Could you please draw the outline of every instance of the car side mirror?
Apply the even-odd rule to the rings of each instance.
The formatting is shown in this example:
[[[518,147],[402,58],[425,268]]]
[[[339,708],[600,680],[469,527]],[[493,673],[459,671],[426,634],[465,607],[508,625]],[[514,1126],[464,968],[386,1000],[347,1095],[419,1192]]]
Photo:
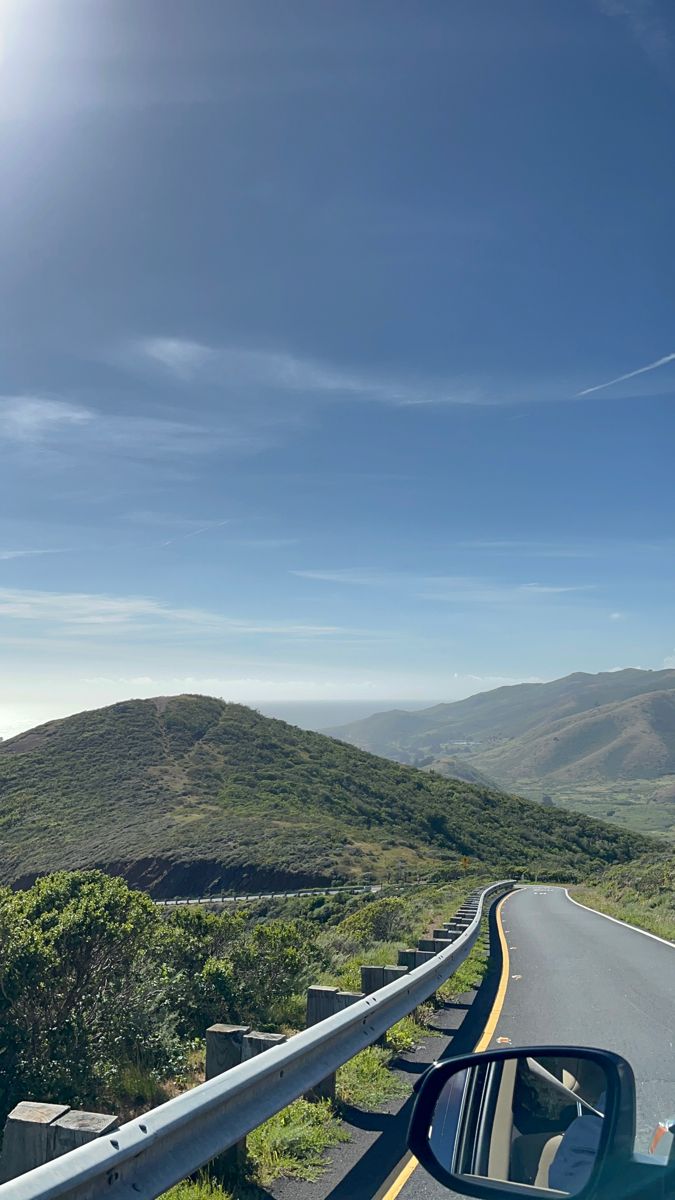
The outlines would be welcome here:
[[[586,1048],[545,1046],[495,1051],[456,1058],[434,1064],[419,1082],[409,1133],[409,1149],[432,1176],[456,1192],[479,1197],[518,1196],[547,1197],[565,1195],[588,1200],[632,1158],[635,1136],[635,1083],[631,1067],[623,1058],[610,1052]]]

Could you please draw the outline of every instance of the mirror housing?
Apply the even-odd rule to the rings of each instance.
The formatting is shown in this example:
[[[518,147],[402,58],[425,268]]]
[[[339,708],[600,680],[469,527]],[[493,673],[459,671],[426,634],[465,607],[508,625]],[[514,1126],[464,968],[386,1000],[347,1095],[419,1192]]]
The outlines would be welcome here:
[[[494,1200],[501,1196],[540,1197],[544,1200],[569,1195],[578,1200],[589,1200],[616,1178],[632,1159],[635,1139],[635,1081],[629,1062],[612,1052],[573,1046],[539,1046],[489,1051],[434,1063],[418,1082],[408,1138],[410,1151],[434,1178],[457,1193]],[[537,1173],[514,1166],[527,1136],[538,1149],[541,1164]],[[535,1098],[522,1120],[523,1095]],[[580,1079],[592,1080],[594,1086],[577,1084]],[[531,1114],[536,1110],[539,1115],[539,1127]],[[526,1127],[525,1137],[517,1123]]]

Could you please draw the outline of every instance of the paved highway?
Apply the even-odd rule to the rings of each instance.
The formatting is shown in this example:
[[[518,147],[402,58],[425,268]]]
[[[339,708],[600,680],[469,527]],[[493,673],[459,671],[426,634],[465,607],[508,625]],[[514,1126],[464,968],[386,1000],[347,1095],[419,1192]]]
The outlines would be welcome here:
[[[562,888],[534,887],[517,891],[506,899],[501,910],[501,921],[508,950],[507,985],[504,1001],[486,1047],[504,1044],[505,1037],[515,1046],[530,1043],[574,1043],[611,1049],[630,1060],[636,1076],[638,1107],[637,1149],[645,1151],[658,1118],[675,1112],[675,947],[574,904]],[[384,1200],[447,1200],[450,1195],[418,1166],[406,1181],[404,1163],[399,1177],[378,1194]]]

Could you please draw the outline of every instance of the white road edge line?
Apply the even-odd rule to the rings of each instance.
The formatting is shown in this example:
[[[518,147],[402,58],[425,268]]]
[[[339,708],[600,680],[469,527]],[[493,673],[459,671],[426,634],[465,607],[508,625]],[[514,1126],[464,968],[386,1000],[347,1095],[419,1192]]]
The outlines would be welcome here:
[[[675,943],[638,927],[583,904],[570,896],[567,887],[564,890],[568,900],[577,906],[636,932],[648,937],[669,947],[675,949]]]

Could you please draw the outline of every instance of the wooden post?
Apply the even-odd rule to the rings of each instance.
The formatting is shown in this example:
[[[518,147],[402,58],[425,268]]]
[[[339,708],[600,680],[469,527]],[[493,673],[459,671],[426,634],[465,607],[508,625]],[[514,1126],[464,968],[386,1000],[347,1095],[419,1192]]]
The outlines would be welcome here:
[[[275,1046],[286,1042],[286,1035],[254,1031],[252,1031],[244,1035],[242,1045],[242,1061],[246,1061],[253,1058],[269,1049]]]
[[[408,973],[408,969],[407,966],[398,964],[398,966],[385,966],[383,969],[383,984],[388,984],[400,978]]]
[[[5,1182],[13,1179],[36,1167],[44,1164],[79,1146],[118,1128],[119,1122],[117,1116],[71,1110],[68,1106],[25,1101],[19,1103],[9,1114],[4,1128],[2,1157],[0,1161],[0,1181]]]
[[[308,1028],[332,1015],[342,1006],[338,1000],[340,993],[337,987],[315,985],[307,988],[306,1028]],[[305,1098],[311,1101],[327,1099],[333,1103],[335,1099],[335,1087],[336,1083],[335,1074],[331,1073],[317,1084],[306,1094]]]
[[[307,988],[306,1026],[307,1028],[332,1015],[336,1011],[335,1004],[335,998],[339,989],[335,987],[320,985],[315,985]]]
[[[206,1030],[206,1056],[205,1079],[208,1080],[239,1064],[242,1060],[242,1041],[244,1036],[250,1032],[250,1026],[219,1024],[215,1024]]]
[[[407,948],[398,950],[398,960],[399,964],[411,970],[417,965],[415,956],[417,951],[413,948]]]
[[[384,985],[384,968],[380,966],[362,965],[360,969],[361,979],[361,989],[365,995],[369,995]]]
[[[206,1056],[205,1079],[209,1080],[239,1064],[242,1060],[243,1037],[250,1032],[250,1026],[222,1024],[218,1023],[208,1028],[206,1032]],[[216,1157],[210,1165],[215,1175],[230,1180],[238,1174],[243,1166],[246,1144],[244,1139]]]
[[[340,1011],[362,999],[364,995],[362,992],[338,991],[336,998],[336,1011]]]

